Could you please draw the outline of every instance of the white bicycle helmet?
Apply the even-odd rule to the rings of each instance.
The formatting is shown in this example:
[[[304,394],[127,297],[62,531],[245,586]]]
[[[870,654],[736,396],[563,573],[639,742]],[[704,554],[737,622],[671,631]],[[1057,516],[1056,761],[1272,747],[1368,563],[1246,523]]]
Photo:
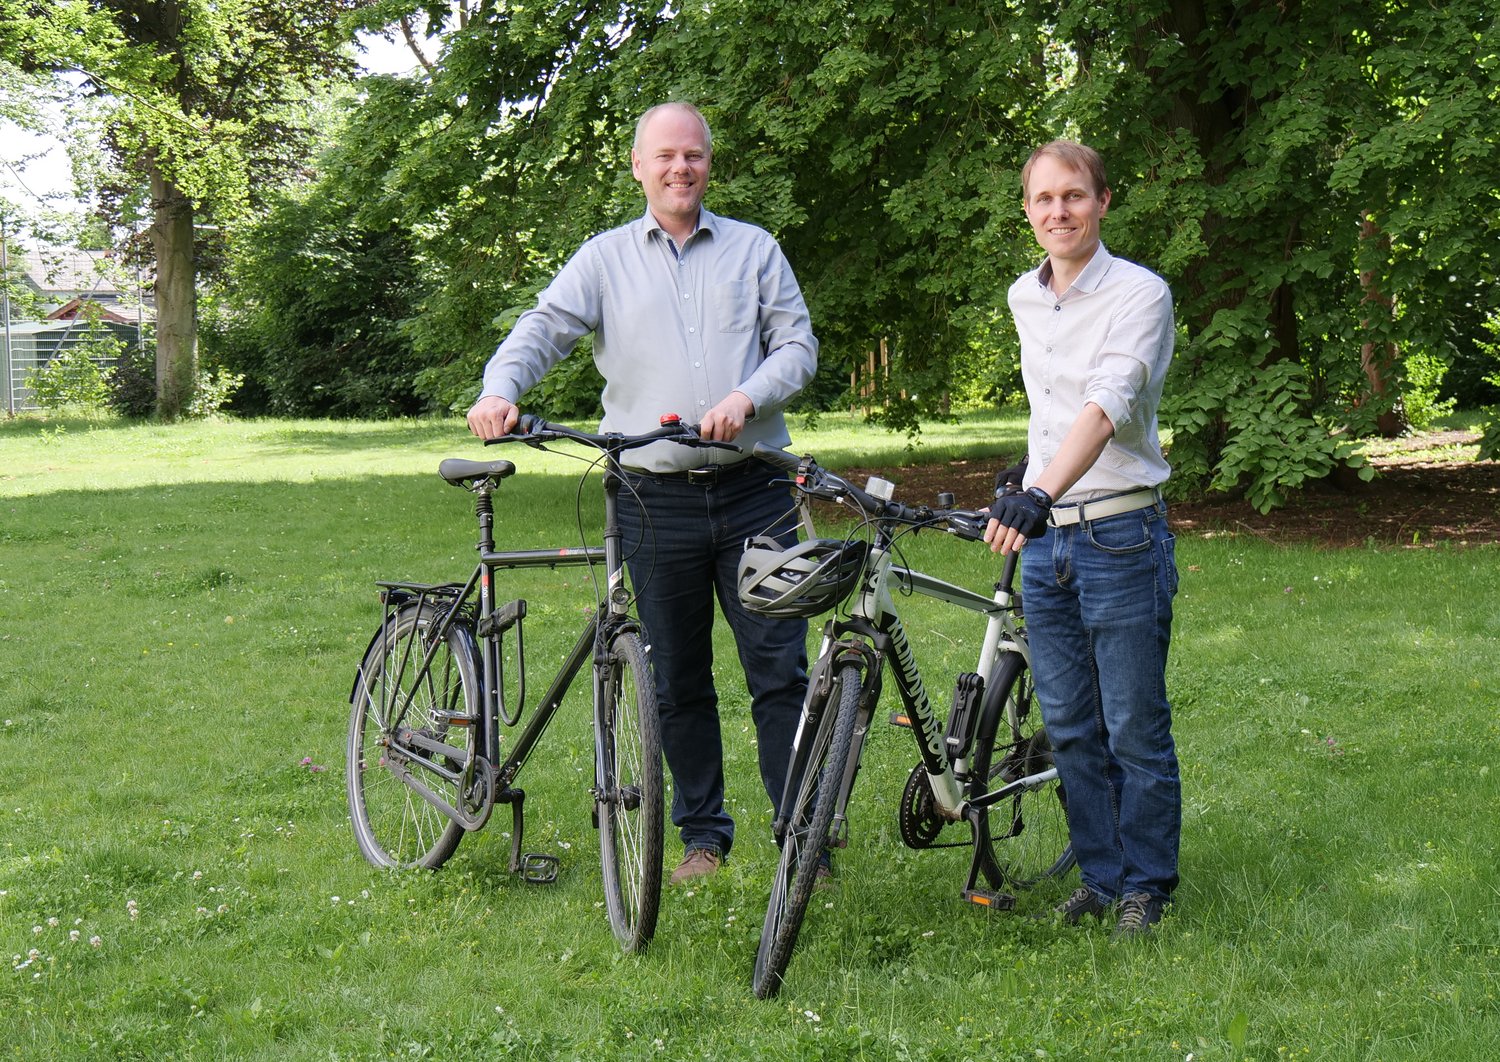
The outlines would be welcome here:
[[[805,618],[831,610],[856,587],[868,550],[868,544],[859,540],[812,539],[786,547],[770,537],[758,536],[747,540],[738,568],[738,592],[741,603],[751,611],[777,618]]]

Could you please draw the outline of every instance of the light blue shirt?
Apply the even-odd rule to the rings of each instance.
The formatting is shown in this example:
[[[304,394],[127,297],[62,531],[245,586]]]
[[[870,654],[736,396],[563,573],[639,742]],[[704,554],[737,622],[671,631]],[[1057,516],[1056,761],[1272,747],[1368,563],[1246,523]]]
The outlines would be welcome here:
[[[1170,472],[1158,436],[1157,413],[1175,342],[1172,296],[1164,279],[1133,262],[1110,255],[1102,243],[1073,284],[1061,297],[1052,293],[1050,261],[1017,279],[1007,297],[1020,337],[1022,374],[1031,410],[1028,438],[1029,463],[1025,486],[1031,486],[1055,456],[1069,430],[1089,401],[1098,405],[1111,420],[1115,431],[1098,460],[1058,501],[1075,502],[1165,482]]]
[[[593,357],[604,380],[602,431],[638,433],[656,429],[663,414],[674,413],[694,424],[735,389],[749,397],[755,410],[736,442],[748,454],[758,440],[783,449],[791,444],[782,411],[816,372],[818,346],[798,283],[776,240],[761,228],[700,210],[699,226],[679,250],[650,214],[588,240],[568,262],[501,343],[485,369],[481,396],[497,395],[515,403],[586,334],[594,332]],[[674,471],[744,459],[737,453],[661,443],[630,452],[630,466],[655,471]]]

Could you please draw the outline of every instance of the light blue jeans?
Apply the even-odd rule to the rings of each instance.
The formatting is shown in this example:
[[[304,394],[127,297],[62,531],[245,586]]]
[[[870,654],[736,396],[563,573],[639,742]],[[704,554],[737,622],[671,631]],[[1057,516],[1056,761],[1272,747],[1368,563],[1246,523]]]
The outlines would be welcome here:
[[[1165,682],[1177,569],[1164,504],[1062,528],[1053,528],[1023,546],[1023,597],[1037,696],[1067,799],[1068,825],[1084,884],[1107,901],[1135,891],[1166,899],[1178,883],[1178,856],[1181,821],[1181,788]]]

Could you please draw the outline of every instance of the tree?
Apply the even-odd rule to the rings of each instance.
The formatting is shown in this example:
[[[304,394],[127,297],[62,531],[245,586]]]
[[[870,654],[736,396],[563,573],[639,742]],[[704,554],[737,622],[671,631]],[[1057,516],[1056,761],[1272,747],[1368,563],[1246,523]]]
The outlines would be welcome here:
[[[1104,148],[1124,192],[1115,222],[1141,254],[1172,280],[1186,334],[1168,390],[1174,464],[1191,479],[1226,489],[1243,484],[1262,509],[1278,504],[1288,490],[1352,462],[1350,439],[1398,422],[1402,363],[1405,352],[1439,353],[1450,341],[1442,305],[1455,270],[1493,281],[1500,162],[1490,146],[1500,134],[1500,62],[1493,11],[1488,4],[1287,3],[1282,0],[1124,0],[1058,10],[1057,34],[1070,45],[1057,70],[1077,62],[1049,106],[1057,124],[1070,124]]]
[[[197,382],[195,221],[202,218],[224,225],[236,220],[270,179],[299,165],[306,149],[301,104],[312,87],[350,72],[339,16],[358,6],[358,0],[63,0],[46,6],[7,1],[9,17],[0,31],[0,55],[31,71],[76,72],[87,77],[87,90],[108,99],[109,150],[120,167],[120,179],[106,197],[108,205],[134,194],[145,184],[152,220],[149,235],[156,267],[158,414],[175,418],[186,408]]]

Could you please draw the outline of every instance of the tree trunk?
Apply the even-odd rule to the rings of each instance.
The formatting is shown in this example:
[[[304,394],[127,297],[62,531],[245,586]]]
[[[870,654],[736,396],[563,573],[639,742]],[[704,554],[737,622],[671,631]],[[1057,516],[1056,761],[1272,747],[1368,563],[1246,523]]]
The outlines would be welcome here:
[[[1375,404],[1380,410],[1376,419],[1376,427],[1382,437],[1393,438],[1402,434],[1407,427],[1405,418],[1390,391],[1390,379],[1400,354],[1395,343],[1370,340],[1361,346],[1361,365],[1368,387],[1359,404]],[[1374,313],[1389,317],[1393,309],[1392,299],[1379,288],[1374,271],[1365,270],[1360,272],[1360,284],[1363,294],[1361,305],[1363,313],[1361,324],[1368,331]],[[1360,240],[1375,240],[1382,248],[1388,245],[1388,239],[1368,214],[1361,218]]]
[[[156,260],[157,374],[157,413],[164,421],[182,416],[193,396],[197,373],[196,331],[196,299],[192,204],[186,195],[166,178],[155,164],[150,169],[154,221],[150,233]]]

